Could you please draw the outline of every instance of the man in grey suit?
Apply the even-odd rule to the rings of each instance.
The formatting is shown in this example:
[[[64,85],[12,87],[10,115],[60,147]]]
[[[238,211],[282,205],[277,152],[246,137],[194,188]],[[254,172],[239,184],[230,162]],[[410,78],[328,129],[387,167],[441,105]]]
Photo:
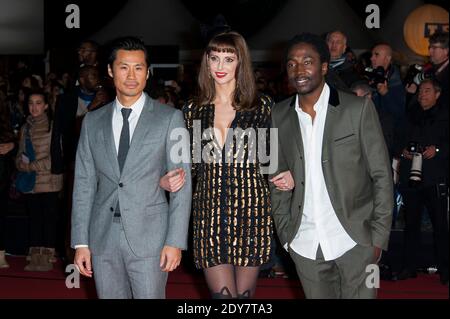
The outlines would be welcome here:
[[[164,298],[168,272],[172,271],[180,264],[181,250],[186,249],[191,202],[190,153],[182,154],[178,164],[172,151],[177,145],[189,151],[189,137],[181,135],[181,141],[173,140],[170,135],[174,132],[186,133],[182,112],[157,102],[143,92],[149,73],[146,47],[139,39],[128,37],[115,40],[109,59],[108,71],[115,84],[117,96],[116,100],[98,110],[87,114],[83,122],[76,158],[75,179],[73,198],[72,229],[71,246],[76,249],[75,262],[81,274],[90,277],[94,274],[97,292],[99,298]],[[164,190],[159,185],[160,179],[167,171],[182,167],[186,175],[185,185],[180,191],[170,194],[170,200],[168,205]]]
[[[390,230],[393,199],[391,171],[387,150],[375,108],[370,100],[335,90],[324,82],[330,56],[326,43],[316,35],[305,33],[293,38],[289,44],[286,59],[288,76],[298,95],[276,104],[272,112],[272,126],[278,129],[279,139],[277,155],[279,173],[289,170],[292,174],[278,173],[271,177],[272,211],[278,236],[294,261],[307,298],[376,298],[376,263],[383,249],[387,249]]]

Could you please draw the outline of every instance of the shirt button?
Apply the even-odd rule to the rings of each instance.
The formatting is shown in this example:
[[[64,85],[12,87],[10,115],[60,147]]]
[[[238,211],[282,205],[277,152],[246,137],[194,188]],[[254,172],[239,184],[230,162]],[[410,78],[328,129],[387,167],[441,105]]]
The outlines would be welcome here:
[[[123,183],[119,183],[119,187],[123,188],[121,187],[123,187]]]

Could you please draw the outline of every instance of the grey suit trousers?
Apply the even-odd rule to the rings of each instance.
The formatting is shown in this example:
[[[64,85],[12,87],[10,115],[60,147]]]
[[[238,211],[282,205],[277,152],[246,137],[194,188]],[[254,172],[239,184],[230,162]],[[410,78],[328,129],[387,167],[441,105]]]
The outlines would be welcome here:
[[[289,250],[292,258],[295,263],[297,272],[301,281],[304,293],[308,299],[374,299],[377,295],[377,289],[371,287],[371,282],[369,277],[369,285],[366,282],[367,277],[373,273],[369,271],[371,268],[366,269],[367,265],[371,264],[375,264],[375,258],[374,247],[368,247],[357,245],[335,260],[325,261],[319,245],[315,261],[301,256],[291,249]]]
[[[127,299],[131,298],[140,299],[165,299],[165,290],[168,274],[160,270],[160,257],[140,258],[136,257],[131,250],[122,227],[120,219],[116,220],[112,225],[109,239],[105,251],[100,255],[92,255],[92,261],[97,294],[100,299]]]

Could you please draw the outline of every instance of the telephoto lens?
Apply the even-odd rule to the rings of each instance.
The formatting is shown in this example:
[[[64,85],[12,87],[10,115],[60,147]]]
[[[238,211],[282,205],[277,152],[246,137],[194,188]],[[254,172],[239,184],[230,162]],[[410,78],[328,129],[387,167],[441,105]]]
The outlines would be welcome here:
[[[422,161],[423,159],[420,145],[416,142],[410,142],[409,144],[408,151],[411,153],[412,157],[412,163],[410,172],[409,177],[409,186],[411,187],[415,187],[421,184],[422,180]]]

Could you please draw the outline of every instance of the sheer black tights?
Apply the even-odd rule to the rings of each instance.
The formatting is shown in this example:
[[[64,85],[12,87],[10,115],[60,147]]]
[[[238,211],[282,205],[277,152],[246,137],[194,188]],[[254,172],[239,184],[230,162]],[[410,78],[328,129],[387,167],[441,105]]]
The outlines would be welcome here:
[[[235,298],[242,299],[251,298],[254,294],[256,287],[259,271],[259,267],[243,267],[227,264],[223,264],[204,269],[205,278],[213,299],[230,299]]]

